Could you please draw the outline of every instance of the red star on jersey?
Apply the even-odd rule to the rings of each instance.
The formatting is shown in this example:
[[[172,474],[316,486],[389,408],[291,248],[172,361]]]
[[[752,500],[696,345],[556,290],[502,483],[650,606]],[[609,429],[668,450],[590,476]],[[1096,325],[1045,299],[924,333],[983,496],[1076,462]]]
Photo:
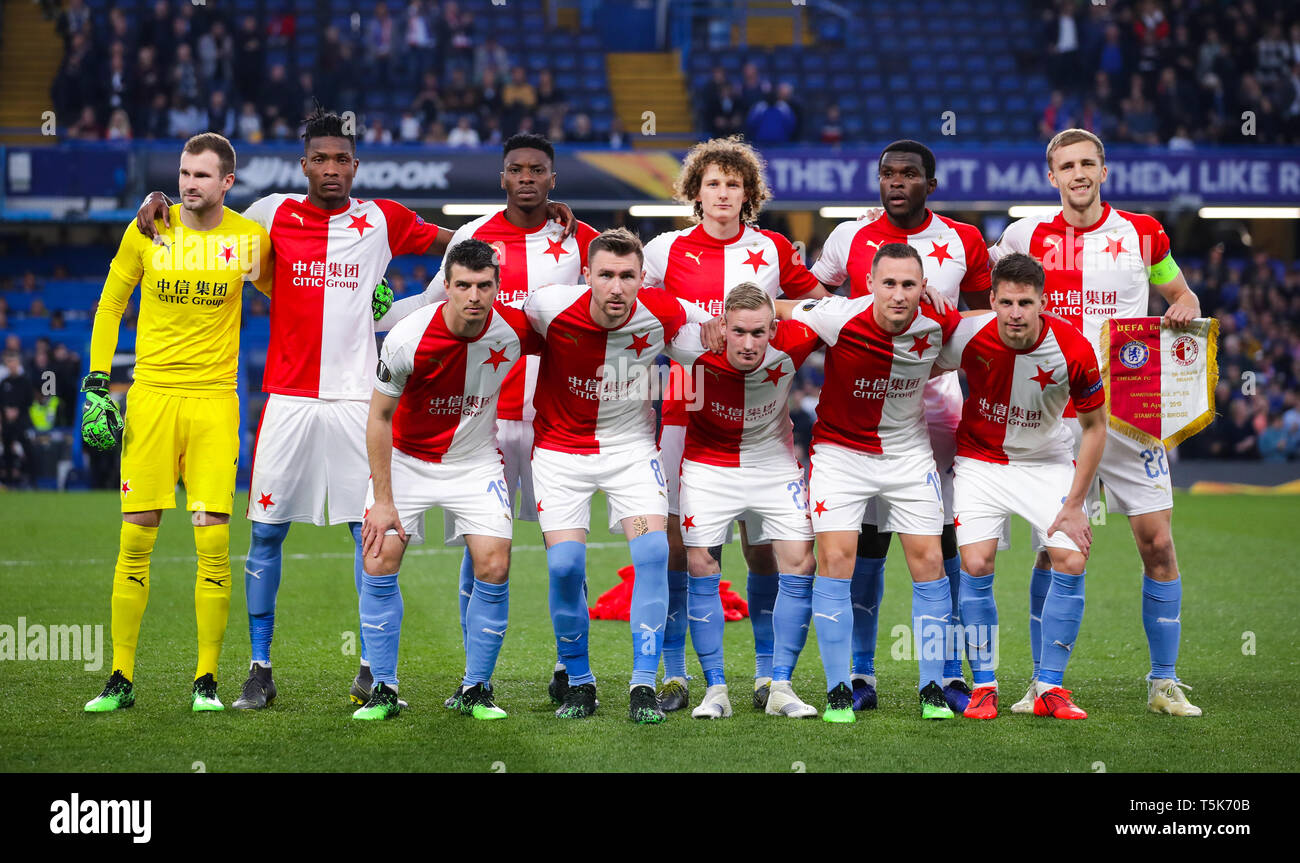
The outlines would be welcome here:
[[[259,505],[265,510],[275,505],[275,504],[270,493],[262,493],[258,501]]]
[[[127,480],[122,482],[121,487],[121,493],[128,493],[132,490],[129,485],[129,480]]]
[[[961,525],[958,514],[954,514],[954,519],[953,521],[954,527],[960,527]]]
[[[358,216],[352,216],[352,223],[348,226],[351,228],[355,228],[359,231],[359,236],[364,236],[364,229],[376,227],[369,223],[365,214]]]
[[[227,264],[229,263],[234,256],[234,250],[233,246],[224,246],[221,255]]]
[[[1112,255],[1113,261],[1117,259],[1119,253],[1127,251],[1122,247],[1123,238],[1115,239],[1107,236],[1107,247],[1106,251]]]
[[[768,265],[763,256],[763,249],[756,252],[748,252],[748,257],[743,265],[752,265],[756,274],[760,267]]]
[[[765,382],[771,382],[776,386],[781,378],[789,373],[782,371],[779,365],[776,367],[770,368],[766,370],[766,377]]]
[[[633,335],[631,344],[629,346],[628,350],[635,350],[638,358],[642,352],[650,347],[648,333]]]
[[[539,499],[537,503],[537,512],[541,513],[541,512],[545,511],[543,509],[541,500]]]
[[[693,520],[693,516],[686,516],[682,521],[681,527],[684,532],[695,526]]]
[[[494,371],[498,371],[501,364],[511,362],[506,356],[506,347],[499,350],[489,349],[490,353],[489,358],[483,361],[483,364],[492,364]]]
[[[940,245],[932,241],[932,252],[926,256],[938,259],[940,267],[947,259],[953,259],[953,257],[948,251],[949,244]]]
[[[827,510],[824,501],[817,501],[814,510],[815,514],[820,515],[825,513]]]
[[[1036,365],[1037,371],[1036,375],[1031,377],[1032,380],[1040,384],[1040,391],[1045,389],[1047,385],[1056,383],[1052,377],[1054,370],[1043,370],[1041,367]]]
[[[547,238],[548,248],[542,253],[553,255],[557,263],[561,256],[568,253],[563,247],[562,242]]]
[[[913,352],[920,358],[924,351],[932,347],[928,339],[928,334],[921,336],[913,336],[914,340],[913,346],[909,350]]]

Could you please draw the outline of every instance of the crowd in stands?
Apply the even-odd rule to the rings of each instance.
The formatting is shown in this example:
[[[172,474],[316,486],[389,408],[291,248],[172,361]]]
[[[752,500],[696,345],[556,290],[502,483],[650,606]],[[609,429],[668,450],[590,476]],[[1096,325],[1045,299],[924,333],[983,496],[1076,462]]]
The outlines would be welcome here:
[[[0,360],[0,487],[32,487],[38,477],[58,478],[60,462],[66,462],[70,451],[70,429],[75,425],[82,362],[79,355],[62,342],[47,337],[37,338],[33,350],[24,353],[19,336],[10,333],[5,338]],[[0,293],[0,311],[6,306],[4,295]]]
[[[554,141],[621,147],[626,137],[616,119],[609,130],[597,132],[588,113],[573,111],[548,69],[531,76],[491,34],[475,27],[474,16],[451,0],[378,3],[370,14],[355,13],[348,28],[330,24],[323,29],[313,68],[292,73],[284,62],[272,62],[274,51],[293,44],[299,28],[293,12],[263,18],[232,15],[228,4],[157,1],[149,18],[135,21],[117,6],[109,10],[107,31],[96,31],[84,0],[66,0],[55,24],[65,43],[65,57],[50,90],[63,139],[183,139],[201,131],[216,131],[236,142],[286,142],[298,139],[301,121],[317,102],[342,112],[376,93],[412,95],[386,111],[359,111],[359,136],[368,144],[411,143],[456,146],[497,145],[516,132],[535,131]]]
[[[1043,4],[1042,40],[1053,91],[1040,117],[1039,128],[1043,141],[1064,128],[1083,127],[1110,142],[1190,148],[1198,144],[1244,144],[1283,145],[1300,143],[1300,4],[1286,0],[1244,0],[1227,4],[1191,0],[1115,0],[1101,4],[1080,0],[1054,0]]]

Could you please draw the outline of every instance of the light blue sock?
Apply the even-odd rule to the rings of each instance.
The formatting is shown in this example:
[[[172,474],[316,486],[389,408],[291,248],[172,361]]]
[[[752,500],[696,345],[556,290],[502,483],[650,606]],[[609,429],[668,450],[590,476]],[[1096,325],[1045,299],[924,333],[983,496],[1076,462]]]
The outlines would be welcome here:
[[[589,617],[584,592],[586,552],[585,542],[569,541],[550,546],[546,551],[549,576],[549,607],[557,644],[557,651],[568,672],[570,686],[596,682],[590,667],[588,647]]]
[[[669,595],[667,573],[668,543],[666,531],[654,531],[629,540],[629,549],[634,568],[635,578],[631,600],[629,618],[633,647],[633,671],[630,686],[654,685],[662,653]]]
[[[1033,677],[1037,680],[1041,662],[1042,634],[1042,614],[1043,604],[1051,584],[1052,570],[1033,567],[1030,584],[1030,610],[1029,629],[1033,667]]]
[[[961,622],[959,601],[960,583],[960,557],[945,558],[943,566],[950,590],[951,622],[950,633],[957,633],[956,637],[950,636],[945,643],[945,655],[942,674],[945,679],[963,678],[962,661],[964,654],[964,640],[961,636]]]
[[[364,574],[364,550],[362,536],[362,522],[347,522],[354,544],[354,583],[357,593],[359,603],[362,587]],[[359,628],[359,634],[358,638],[362,664],[368,664],[368,656],[364,628]]]
[[[974,687],[995,685],[995,661],[997,654],[995,641],[998,636],[998,614],[993,592],[994,573],[984,576],[973,576],[963,570],[960,574],[960,608],[966,639],[966,655],[972,669]]]
[[[852,617],[851,582],[847,579],[836,579],[819,575],[814,577],[812,596],[813,624],[816,628],[818,644],[824,670],[828,692],[840,685],[849,686],[849,672],[853,623]]]
[[[947,575],[935,581],[913,583],[912,616],[915,649],[919,665],[918,691],[932,682],[942,685],[942,675],[946,643],[951,624],[951,595]]]
[[[398,685],[396,670],[404,605],[398,581],[398,572],[388,575],[364,575],[360,603],[361,628],[366,631],[371,655],[371,672],[376,685],[382,682],[394,688]]]
[[[1084,611],[1085,599],[1084,574],[1069,575],[1053,570],[1051,586],[1043,606],[1042,640],[1043,644],[1038,681],[1054,686],[1062,686],[1064,672],[1076,643]]]
[[[875,675],[874,660],[877,642],[880,604],[883,599],[885,558],[868,558],[858,557],[855,562],[851,591],[852,599],[852,669],[854,674]]]
[[[1180,645],[1182,588],[1180,576],[1169,582],[1158,582],[1144,575],[1143,586],[1142,619],[1148,642],[1151,662],[1150,679],[1177,679],[1175,668]]]
[[[779,588],[779,577],[772,575],[766,575],[749,572],[747,580],[747,603],[754,638],[755,650],[756,678],[772,676],[774,642],[773,611]]]
[[[504,638],[508,623],[509,583],[493,584],[475,579],[466,616],[467,640],[466,670],[462,683],[467,687],[490,681]]]
[[[772,677],[774,681],[789,681],[808,636],[812,612],[812,595],[814,575],[783,574],[778,575],[779,590],[773,609],[774,648]]]
[[[690,577],[687,613],[691,638],[703,670],[707,687],[726,683],[723,665],[723,632],[725,623],[719,589],[720,575]]]
[[[668,570],[668,605],[662,652],[665,679],[673,677],[686,678],[687,674],[686,661],[686,639],[688,628],[687,610],[688,600],[688,572],[679,570]]]
[[[253,662],[270,667],[270,650],[273,634],[277,593],[281,579],[282,547],[291,523],[271,524],[251,522],[252,537],[245,567],[245,591]]]
[[[472,557],[467,546],[461,561],[458,580],[458,596],[460,621],[462,632],[462,645],[468,655],[467,618],[467,612],[476,580],[474,572]]]

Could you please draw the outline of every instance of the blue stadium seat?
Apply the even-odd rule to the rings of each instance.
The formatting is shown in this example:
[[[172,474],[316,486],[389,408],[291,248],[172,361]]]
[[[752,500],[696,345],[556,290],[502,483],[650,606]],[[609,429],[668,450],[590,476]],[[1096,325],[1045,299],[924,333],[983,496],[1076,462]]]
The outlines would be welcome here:
[[[880,59],[873,53],[865,53],[858,55],[855,59],[855,66],[861,72],[874,72],[880,70]]]
[[[799,90],[806,94],[824,92],[828,85],[828,76],[820,72],[814,72],[810,73],[805,73],[802,77],[801,84]]]

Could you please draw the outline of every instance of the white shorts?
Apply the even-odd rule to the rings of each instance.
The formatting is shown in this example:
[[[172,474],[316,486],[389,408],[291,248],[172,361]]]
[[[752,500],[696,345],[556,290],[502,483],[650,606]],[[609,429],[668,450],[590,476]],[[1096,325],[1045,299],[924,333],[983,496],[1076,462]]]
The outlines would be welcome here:
[[[660,459],[667,484],[669,514],[680,515],[679,499],[680,493],[680,469],[682,464],[686,431],[686,427],[679,425],[663,425],[660,430],[659,441]]]
[[[726,544],[732,521],[739,518],[745,522],[747,536],[772,540],[813,541],[813,535],[808,507],[808,493],[801,468],[793,462],[785,468],[724,467],[683,460],[681,470],[682,537],[685,546],[707,548]]]
[[[392,454],[391,479],[394,502],[403,526],[412,544],[422,544],[425,538],[425,512],[436,506],[443,507],[452,526],[445,538],[450,544],[466,535],[483,535],[511,539],[513,523],[500,460],[497,456],[472,462],[435,463],[414,457],[395,449]],[[373,480],[369,480],[364,504],[367,512],[374,501]],[[397,534],[396,530],[388,530],[387,534]]]
[[[247,518],[260,523],[309,522],[319,526],[326,524],[326,503],[328,498],[328,524],[362,521],[369,469],[365,438],[370,403],[356,400],[330,400],[270,394],[265,405],[255,441]]]
[[[1077,545],[1063,532],[1059,530],[1047,537],[1046,530],[1055,519],[1074,480],[1074,466],[1068,463],[1023,465],[1019,464],[997,464],[960,456],[955,459],[955,482],[956,532],[959,547],[990,539],[1002,539],[1005,525],[1011,515],[1019,515],[1029,522],[1033,532],[1035,549],[1047,546],[1078,551]]]
[[[658,515],[667,518],[667,484],[657,448],[648,442],[643,448],[619,448],[613,452],[594,454],[567,453],[535,447],[532,458],[533,477],[540,526],[543,532],[570,529],[589,530],[591,497],[598,491],[604,491],[608,501],[610,531],[621,533],[620,521],[624,518],[641,515]]]
[[[936,468],[939,473],[945,524],[951,523],[953,511],[953,461],[955,457],[957,422],[947,415],[942,415],[927,421],[927,426]],[[868,504],[862,523],[879,526],[876,502],[874,497]]]
[[[877,497],[877,512],[882,530],[915,535],[941,535],[943,524],[941,482],[932,457],[929,453],[892,457],[865,453],[823,443],[813,446],[809,486],[813,530],[818,533],[833,531],[860,531],[868,499]]]
[[[1132,516],[1170,509],[1173,505],[1170,465],[1165,447],[1159,444],[1149,447],[1109,427],[1106,443],[1097,474],[1105,489],[1107,511]],[[1082,429],[1077,418],[1068,418],[1063,421],[1073,436],[1074,453],[1076,457],[1082,440]],[[1090,512],[1100,500],[1095,481],[1088,500]]]
[[[506,485],[509,490],[515,521],[537,521],[537,511],[532,478],[531,453],[533,442],[533,429],[531,421],[497,420],[497,439]],[[444,532],[448,545],[464,545],[463,539],[451,539],[458,536],[453,515],[448,510],[444,515]],[[518,499],[514,492],[518,489]]]

